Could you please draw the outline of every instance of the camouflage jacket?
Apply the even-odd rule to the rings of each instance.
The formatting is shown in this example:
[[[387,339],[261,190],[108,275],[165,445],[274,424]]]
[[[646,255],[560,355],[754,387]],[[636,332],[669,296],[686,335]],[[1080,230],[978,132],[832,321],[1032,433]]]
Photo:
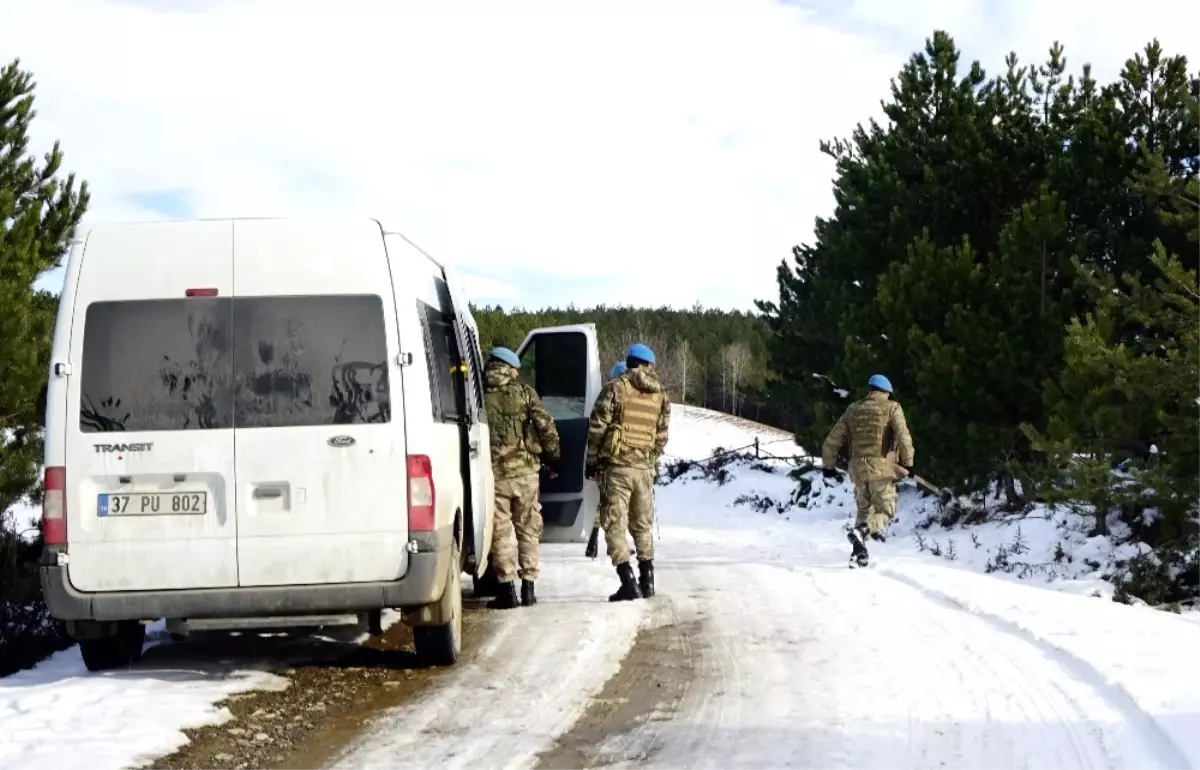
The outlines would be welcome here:
[[[863,399],[850,405],[829,433],[822,447],[823,467],[833,467],[838,453],[848,439],[850,444],[850,471],[852,479],[859,481],[897,477],[894,463],[910,467],[914,461],[914,447],[903,410],[899,403],[890,400],[887,393],[872,391]]]
[[[654,469],[667,444],[670,413],[670,402],[651,366],[642,366],[629,371],[606,383],[592,410],[589,426],[587,460],[589,466],[613,465],[627,467]]]
[[[488,420],[493,473],[496,480],[520,477],[537,473],[543,459],[549,463],[557,463],[561,455],[560,441],[553,419],[544,408],[538,395],[532,388],[514,380],[511,369],[502,363],[492,361],[485,369],[485,403]]]

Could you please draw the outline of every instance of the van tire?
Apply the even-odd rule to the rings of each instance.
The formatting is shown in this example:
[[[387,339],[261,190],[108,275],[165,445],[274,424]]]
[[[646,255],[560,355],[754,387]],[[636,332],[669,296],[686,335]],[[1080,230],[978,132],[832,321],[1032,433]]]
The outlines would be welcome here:
[[[462,643],[462,582],[461,547],[456,538],[452,549],[446,584],[441,602],[447,602],[451,618],[448,623],[438,626],[414,626],[412,630],[417,658],[423,665],[438,666],[450,666],[456,663],[461,653]]]
[[[131,666],[141,659],[145,640],[146,626],[136,621],[121,622],[118,632],[113,636],[95,639],[83,639],[79,641],[80,651],[87,670],[94,672]]]

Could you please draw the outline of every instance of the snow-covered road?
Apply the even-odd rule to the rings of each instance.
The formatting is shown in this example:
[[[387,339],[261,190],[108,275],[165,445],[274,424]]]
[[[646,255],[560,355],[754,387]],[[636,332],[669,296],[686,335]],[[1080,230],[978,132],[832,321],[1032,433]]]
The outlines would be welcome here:
[[[432,768],[527,767],[559,735],[569,730],[588,704],[589,696],[619,669],[648,606],[645,602],[613,604],[607,603],[607,583],[595,569],[578,569],[564,548],[554,548],[539,588],[539,605],[506,613],[467,665],[449,683],[422,700],[384,715],[334,763],[339,767],[373,768],[392,767]]]
[[[992,548],[962,536],[964,555],[955,563],[918,553],[907,536],[871,548],[879,564],[866,570],[848,570],[844,526],[852,512],[847,489],[817,482],[808,506],[761,512],[733,501],[754,494],[784,500],[796,485],[770,463],[765,467],[737,466],[725,485],[689,476],[658,489],[657,598],[610,605],[616,578],[607,561],[584,559],[581,546],[544,546],[538,607],[489,614],[488,631],[464,662],[410,702],[381,712],[339,751],[326,752],[335,767],[659,767],[1200,768],[1200,622],[1088,595],[1099,583],[1082,579],[1053,585],[980,574],[978,560]],[[675,412],[669,455],[697,458],[754,440],[780,442],[779,433],[683,407]],[[120,727],[129,743],[150,716],[131,702],[173,686],[133,671],[96,681],[111,700],[102,724]],[[49,724],[28,689],[22,700],[0,679],[0,713],[32,729]],[[52,707],[85,719],[68,701],[88,688],[87,676],[70,676],[36,691]],[[70,752],[27,754],[8,746],[0,755],[3,767],[48,767],[30,757],[64,759]],[[76,757],[106,757],[110,768],[137,751],[97,752],[94,731],[81,732]],[[903,494],[901,519],[916,515],[917,496]],[[175,717],[197,720],[202,709],[177,707]],[[786,441],[772,445],[778,455],[799,450]],[[46,668],[69,664],[63,656]]]
[[[969,578],[1036,613],[1042,599],[1082,612],[1079,635],[1093,634],[1092,651],[1104,650],[1115,628],[1134,618],[1169,651],[1200,643],[1200,628],[1185,619],[1087,597],[1066,596],[925,562],[885,545],[880,568],[850,571],[840,517],[823,510],[809,526],[727,505],[742,489],[696,482],[659,489],[658,598],[613,607],[602,600],[616,585],[609,565],[583,559],[577,548],[547,547],[541,606],[514,612],[457,683],[387,716],[336,762],[336,766],[529,767],[539,754],[543,766],[714,767],[973,767],[1101,768],[1196,767],[1196,713],[1154,714],[1085,661],[1011,622],[998,615],[976,612],[943,589]],[[733,423],[698,424],[685,412],[670,449],[680,456],[705,457],[714,445],[740,446],[749,440]],[[1175,671],[1195,684],[1197,667],[1185,656]],[[1154,653],[1124,649],[1126,659]]]
[[[547,580],[545,603],[512,619],[453,685],[384,718],[334,765],[341,767],[529,767],[536,755],[570,743],[577,719],[591,744],[573,752],[587,766],[648,767],[833,767],[856,768],[937,767],[1137,768],[1190,766],[1188,756],[1132,702],[1072,660],[1018,631],[1004,628],[878,570],[847,570],[840,551],[802,565],[774,561],[766,547],[716,549],[669,539],[675,556],[660,560],[660,596],[653,601],[613,608],[596,600],[609,588],[580,557],[563,555],[551,560],[553,572],[585,575],[591,594],[560,579]],[[681,697],[672,703],[634,679],[604,698],[601,715],[612,701],[642,717],[624,731],[608,733],[581,712],[617,669],[641,621],[649,628],[672,626],[681,639],[672,649],[655,650],[660,665],[682,664],[689,674]],[[638,675],[654,678],[657,666],[642,664]],[[609,727],[631,721],[624,717],[610,720]]]
[[[1022,767],[1059,768],[1180,766],[1179,754],[1140,731],[1137,716],[1049,652],[1020,635],[997,630],[986,621],[874,571],[849,571],[837,559],[828,565],[814,564],[791,568],[752,561],[715,565],[677,564],[662,584],[672,597],[683,597],[688,608],[680,615],[702,619],[692,644],[708,656],[695,687],[672,720],[647,731],[644,745],[656,747],[649,766],[678,767]],[[675,723],[690,724],[692,736],[676,741]]]

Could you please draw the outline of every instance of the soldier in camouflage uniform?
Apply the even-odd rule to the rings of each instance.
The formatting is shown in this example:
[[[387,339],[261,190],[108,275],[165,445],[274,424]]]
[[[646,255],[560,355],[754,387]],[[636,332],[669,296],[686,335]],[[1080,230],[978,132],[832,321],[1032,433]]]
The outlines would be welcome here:
[[[535,583],[540,571],[539,546],[543,525],[539,495],[539,472],[543,461],[554,476],[558,473],[561,454],[560,441],[553,419],[545,410],[538,395],[532,388],[517,381],[520,360],[510,349],[500,347],[491,349],[485,371],[485,403],[488,421],[494,482],[494,527],[492,551],[492,564],[500,584],[498,594],[487,606],[494,609],[511,609],[518,606],[515,584],[518,562],[522,580],[520,603],[529,606],[536,603]]]
[[[876,374],[868,380],[869,392],[864,399],[850,405],[830,432],[822,447],[823,474],[829,478],[841,478],[835,466],[836,456],[848,439],[850,444],[850,477],[853,484],[857,511],[856,523],[848,535],[852,548],[852,557],[859,566],[867,566],[869,556],[865,542],[868,535],[878,540],[895,515],[897,498],[896,482],[911,473],[914,460],[914,447],[900,403],[890,400],[892,385],[886,377]]]
[[[621,582],[620,589],[609,597],[611,602],[654,596],[653,487],[658,460],[667,445],[670,404],[653,368],[654,353],[642,343],[629,348],[626,359],[627,371],[608,382],[596,402],[590,418],[586,470],[588,479],[597,479],[600,489],[599,521],[605,532],[608,551]],[[635,583],[626,532],[633,537],[638,559],[639,576]]]
[[[598,536],[600,528],[599,520],[597,520],[592,529],[585,551],[585,556],[594,560],[598,554]],[[627,367],[625,361],[618,361],[610,371],[609,379],[610,381],[625,373]],[[611,549],[608,553],[611,557]]]

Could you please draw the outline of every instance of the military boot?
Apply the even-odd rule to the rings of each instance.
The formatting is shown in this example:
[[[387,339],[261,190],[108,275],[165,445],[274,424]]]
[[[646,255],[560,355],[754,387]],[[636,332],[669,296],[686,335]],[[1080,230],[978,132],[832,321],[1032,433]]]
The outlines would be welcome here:
[[[517,608],[519,604],[514,581],[500,583],[496,597],[487,604],[487,608],[504,610]]]
[[[521,590],[521,604],[524,606],[531,606],[537,603],[535,592],[535,583],[531,580],[523,579]]]
[[[861,523],[856,525],[847,533],[847,537],[852,546],[852,551],[851,558],[860,566],[867,566],[869,559],[869,554],[866,547],[865,542],[868,535],[868,529],[866,523]]]
[[[632,566],[627,562],[620,565],[616,568],[619,577],[621,581],[621,587],[613,594],[609,598],[610,602],[635,600],[634,599],[642,598],[635,578]]]
[[[644,599],[653,597],[655,593],[654,578],[654,568],[652,560],[638,561],[639,571],[638,587]]]

